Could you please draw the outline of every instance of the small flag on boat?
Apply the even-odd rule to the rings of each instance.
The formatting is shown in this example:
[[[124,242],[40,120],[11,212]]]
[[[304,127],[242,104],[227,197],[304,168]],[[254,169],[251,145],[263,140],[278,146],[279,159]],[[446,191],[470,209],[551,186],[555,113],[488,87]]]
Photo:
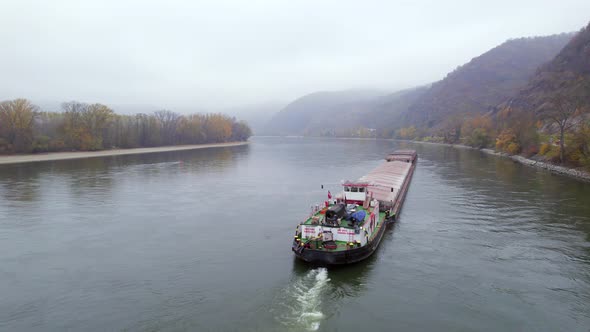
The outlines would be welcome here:
[[[332,199],[332,196],[330,191],[328,191],[328,199]]]

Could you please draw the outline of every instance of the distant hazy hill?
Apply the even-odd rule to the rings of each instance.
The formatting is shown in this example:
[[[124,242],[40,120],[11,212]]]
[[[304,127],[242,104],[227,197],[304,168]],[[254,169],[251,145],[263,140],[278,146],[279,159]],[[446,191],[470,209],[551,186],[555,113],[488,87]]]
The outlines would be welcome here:
[[[366,126],[370,128],[375,128],[379,129],[401,127],[400,118],[408,109],[422,98],[425,93],[429,91],[430,85],[403,90],[392,93],[379,99],[374,107],[365,113],[361,122]]]
[[[392,129],[413,125],[417,127],[433,128],[442,125],[447,119],[472,114],[481,114],[494,110],[502,103],[517,95],[520,90],[525,87],[540,66],[553,59],[572,38],[574,34],[560,34],[544,37],[522,38],[510,40],[473,59],[469,62],[450,73],[442,80],[435,83],[430,86],[404,90],[389,94],[376,91],[356,91],[318,92],[301,97],[288,105],[273,117],[266,127],[265,133],[281,135],[322,135],[344,129],[361,127],[381,129]],[[578,37],[571,47],[565,49],[556,60],[562,66],[588,67],[587,38]],[[571,60],[579,52],[587,56],[583,59]]]
[[[572,34],[561,34],[543,37],[523,38],[510,40],[473,59],[469,62],[450,73],[442,80],[433,84],[402,116],[402,122],[406,125],[414,125],[418,127],[435,127],[453,116],[462,116],[466,114],[482,114],[494,109],[498,105],[516,94],[521,88],[525,86],[538,67],[555,57],[558,53],[568,42],[572,38]]]
[[[377,97],[384,94],[382,91],[372,90],[347,90],[342,91],[318,92],[306,95],[297,99],[285,107],[270,120],[266,127],[265,134],[280,135],[294,135],[315,134],[315,129],[333,127],[334,123],[339,123],[339,126],[343,126],[354,118],[354,113],[366,110],[374,105]]]
[[[264,131],[267,123],[277,112],[283,108],[286,103],[275,101],[269,101],[262,103],[245,105],[222,109],[218,110],[222,113],[234,116],[239,119],[246,121],[252,130],[254,135],[264,135]]]
[[[570,42],[558,53],[556,57],[539,68],[529,82],[511,102],[512,105],[525,109],[534,110],[547,100],[548,96],[555,91],[560,90],[567,92],[573,82],[580,78],[590,84],[590,24],[572,38]],[[590,91],[588,91],[588,96],[590,99]]]

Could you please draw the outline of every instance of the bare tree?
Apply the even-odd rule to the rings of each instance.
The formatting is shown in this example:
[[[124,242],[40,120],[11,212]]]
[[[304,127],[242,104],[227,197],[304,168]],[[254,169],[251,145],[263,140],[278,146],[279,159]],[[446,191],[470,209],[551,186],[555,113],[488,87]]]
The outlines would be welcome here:
[[[162,111],[157,111],[153,114],[159,122],[162,127],[162,135],[165,141],[165,144],[175,144],[174,140],[177,126],[180,118],[179,114],[166,110],[160,110]]]
[[[87,107],[86,111],[82,114],[82,118],[84,125],[93,137],[94,138],[100,141],[101,146],[102,144],[103,136],[103,132],[112,118],[114,113],[111,109],[104,105],[100,104],[92,104]]]
[[[539,113],[542,119],[547,120],[558,126],[560,137],[560,162],[564,164],[565,158],[565,133],[571,129],[577,123],[576,119],[588,110],[586,106],[588,101],[588,84],[582,81],[578,81],[575,87],[567,90],[562,90],[555,93],[549,100],[549,101],[541,106]]]

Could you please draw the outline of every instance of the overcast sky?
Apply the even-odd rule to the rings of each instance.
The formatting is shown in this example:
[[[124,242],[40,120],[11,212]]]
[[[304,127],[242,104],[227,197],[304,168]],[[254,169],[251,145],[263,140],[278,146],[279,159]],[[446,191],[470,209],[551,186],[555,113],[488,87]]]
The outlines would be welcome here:
[[[116,0],[54,0],[48,1],[0,0],[0,100],[24,96],[37,101],[56,101],[75,100],[113,104],[136,104],[172,108],[220,108],[272,101],[287,101],[313,91],[355,88],[376,88],[392,90],[424,84],[441,79],[448,72],[509,38],[552,34],[579,30],[590,21],[590,0],[580,0],[412,1],[280,0],[258,1],[201,0],[183,1]]]

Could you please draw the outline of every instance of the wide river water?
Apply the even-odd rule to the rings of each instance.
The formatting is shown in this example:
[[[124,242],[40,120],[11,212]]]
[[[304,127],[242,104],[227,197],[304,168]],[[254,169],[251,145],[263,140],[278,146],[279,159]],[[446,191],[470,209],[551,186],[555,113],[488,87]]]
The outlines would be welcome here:
[[[388,141],[257,137],[248,146],[0,166],[0,330],[53,331],[310,331],[588,331],[590,327],[590,185],[530,168],[477,151]],[[362,263],[335,269],[312,268],[296,260],[290,249],[295,227],[308,213],[311,205],[326,199],[326,188],[336,194],[343,179],[357,179],[382,162],[386,153],[397,148],[416,148],[420,159],[398,223],[389,228],[375,255]]]

